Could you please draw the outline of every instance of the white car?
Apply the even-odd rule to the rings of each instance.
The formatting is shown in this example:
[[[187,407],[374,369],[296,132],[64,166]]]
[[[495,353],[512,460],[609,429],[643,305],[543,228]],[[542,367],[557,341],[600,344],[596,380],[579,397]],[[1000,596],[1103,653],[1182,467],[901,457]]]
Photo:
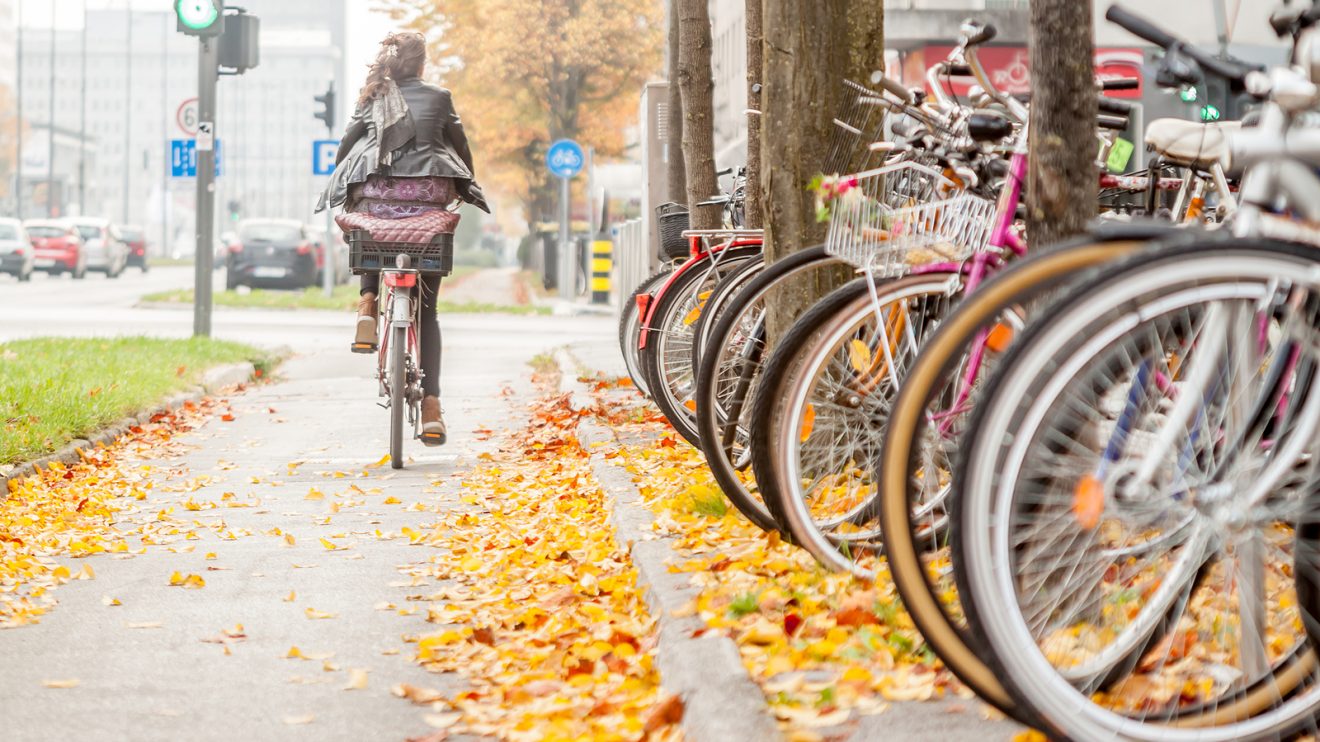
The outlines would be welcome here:
[[[8,218],[0,218],[0,273],[11,273],[21,282],[29,281],[34,270],[34,249],[29,239],[28,234],[20,220]]]
[[[117,278],[125,269],[128,259],[128,246],[116,237],[109,220],[90,218],[78,218],[68,220],[77,230],[83,239],[87,270],[103,272],[110,278]]]

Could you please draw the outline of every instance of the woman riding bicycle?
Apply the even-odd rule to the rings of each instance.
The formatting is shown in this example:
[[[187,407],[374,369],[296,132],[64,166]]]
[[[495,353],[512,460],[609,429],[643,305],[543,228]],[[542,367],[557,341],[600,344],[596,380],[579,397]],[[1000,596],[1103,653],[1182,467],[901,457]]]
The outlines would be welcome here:
[[[427,55],[425,36],[407,31],[387,36],[362,88],[355,113],[340,144],[334,177],[321,203],[381,219],[406,219],[449,208],[457,198],[490,212],[476,180],[470,148],[449,91],[422,81]],[[436,314],[440,276],[424,275],[421,280],[420,347],[425,350],[420,361],[423,374],[422,441],[437,446],[447,437],[439,399],[441,336]],[[379,273],[363,273],[353,353],[375,353],[378,347],[378,315]]]

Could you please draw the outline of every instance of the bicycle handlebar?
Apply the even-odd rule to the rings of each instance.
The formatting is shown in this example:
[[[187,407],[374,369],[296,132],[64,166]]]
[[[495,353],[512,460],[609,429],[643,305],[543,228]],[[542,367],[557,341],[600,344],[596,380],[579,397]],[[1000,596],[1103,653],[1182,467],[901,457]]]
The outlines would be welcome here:
[[[1123,100],[1099,96],[1097,102],[1099,111],[1106,113],[1124,116],[1129,116],[1135,107],[1133,103]]]
[[[1127,30],[1134,35],[1139,37],[1167,50],[1177,50],[1194,61],[1206,72],[1229,81],[1240,87],[1249,72],[1263,69],[1263,67],[1226,60],[1221,60],[1187,44],[1149,21],[1117,5],[1112,5],[1106,13],[1106,19]]]
[[[1100,82],[1100,89],[1104,91],[1135,90],[1139,89],[1141,82],[1139,78],[1131,77],[1105,79]]]

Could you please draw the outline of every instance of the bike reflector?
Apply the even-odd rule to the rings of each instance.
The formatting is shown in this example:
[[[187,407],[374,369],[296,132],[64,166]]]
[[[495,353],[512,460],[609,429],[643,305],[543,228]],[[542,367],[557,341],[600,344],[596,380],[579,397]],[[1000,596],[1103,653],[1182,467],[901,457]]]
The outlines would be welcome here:
[[[413,273],[398,273],[386,272],[384,275],[384,282],[386,286],[397,288],[413,288],[416,284],[417,274]]]

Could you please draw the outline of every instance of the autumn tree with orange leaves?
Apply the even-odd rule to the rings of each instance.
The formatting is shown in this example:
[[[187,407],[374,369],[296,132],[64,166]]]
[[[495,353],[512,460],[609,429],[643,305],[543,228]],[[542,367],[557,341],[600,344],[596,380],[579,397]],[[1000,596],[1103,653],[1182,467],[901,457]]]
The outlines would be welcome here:
[[[433,66],[430,77],[452,91],[473,145],[479,181],[491,192],[522,202],[529,223],[552,219],[556,195],[543,160],[549,145],[560,138],[572,138],[606,158],[624,154],[626,131],[635,124],[641,87],[661,66],[664,41],[661,3],[651,0],[379,0],[378,6],[406,26],[426,34],[431,44]]]

